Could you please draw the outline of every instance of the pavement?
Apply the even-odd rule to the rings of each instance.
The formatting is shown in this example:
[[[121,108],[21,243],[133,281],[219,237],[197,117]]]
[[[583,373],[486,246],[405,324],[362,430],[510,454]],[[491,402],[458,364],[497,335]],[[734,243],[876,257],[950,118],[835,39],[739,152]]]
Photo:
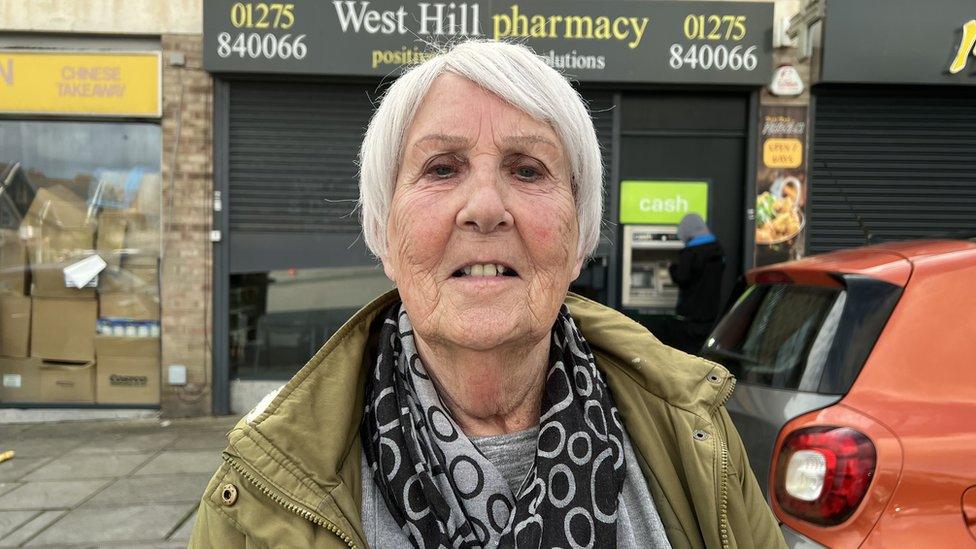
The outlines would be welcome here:
[[[98,547],[167,548],[186,547],[195,517],[197,505],[209,479],[221,462],[220,451],[225,445],[225,434],[240,418],[225,417],[162,421],[157,419],[82,421],[23,424],[0,424],[0,451],[15,450],[15,457],[0,464],[0,547]]]

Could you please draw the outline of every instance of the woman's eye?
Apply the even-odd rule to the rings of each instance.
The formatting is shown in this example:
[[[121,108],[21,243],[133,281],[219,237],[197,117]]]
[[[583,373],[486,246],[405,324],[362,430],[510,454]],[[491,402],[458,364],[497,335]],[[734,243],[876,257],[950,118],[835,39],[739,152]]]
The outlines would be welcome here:
[[[455,172],[455,168],[452,166],[444,164],[439,164],[429,168],[427,173],[428,173],[438,178],[447,178],[452,176]]]
[[[538,179],[541,175],[540,171],[535,168],[531,166],[520,166],[515,169],[515,175],[519,178],[525,180],[534,180]]]

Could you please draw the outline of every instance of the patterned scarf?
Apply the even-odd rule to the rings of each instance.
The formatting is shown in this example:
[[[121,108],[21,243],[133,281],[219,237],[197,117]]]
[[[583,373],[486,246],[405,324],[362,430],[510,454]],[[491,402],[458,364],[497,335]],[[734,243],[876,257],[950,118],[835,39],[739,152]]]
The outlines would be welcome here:
[[[438,395],[416,350],[411,324],[402,305],[394,305],[387,314],[381,331],[379,356],[368,386],[362,433],[365,456],[390,513],[417,549],[444,547],[532,547],[610,547],[615,544],[618,500],[625,476],[622,421],[586,342],[563,306],[552,329],[548,373],[541,405],[540,429],[535,462],[515,495],[502,475],[465,436]]]

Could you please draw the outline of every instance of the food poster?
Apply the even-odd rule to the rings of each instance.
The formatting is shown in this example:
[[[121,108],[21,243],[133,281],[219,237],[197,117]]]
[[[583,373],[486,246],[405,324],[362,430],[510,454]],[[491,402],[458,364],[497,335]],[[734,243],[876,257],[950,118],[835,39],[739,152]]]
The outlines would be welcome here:
[[[805,243],[804,232],[806,223],[805,206],[808,195],[806,161],[807,145],[807,107],[765,105],[760,108],[760,130],[755,217],[755,265],[759,266],[801,258],[804,254]]]

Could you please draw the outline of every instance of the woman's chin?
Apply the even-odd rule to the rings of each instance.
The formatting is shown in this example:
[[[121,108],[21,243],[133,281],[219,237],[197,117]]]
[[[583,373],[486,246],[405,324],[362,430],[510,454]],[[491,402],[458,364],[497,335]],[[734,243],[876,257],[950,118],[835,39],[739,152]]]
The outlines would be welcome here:
[[[496,306],[472,307],[458,313],[459,319],[453,334],[446,338],[456,345],[478,351],[486,351],[503,346],[512,342],[518,336],[524,337],[526,331],[520,324],[516,311],[510,310],[505,311]]]

